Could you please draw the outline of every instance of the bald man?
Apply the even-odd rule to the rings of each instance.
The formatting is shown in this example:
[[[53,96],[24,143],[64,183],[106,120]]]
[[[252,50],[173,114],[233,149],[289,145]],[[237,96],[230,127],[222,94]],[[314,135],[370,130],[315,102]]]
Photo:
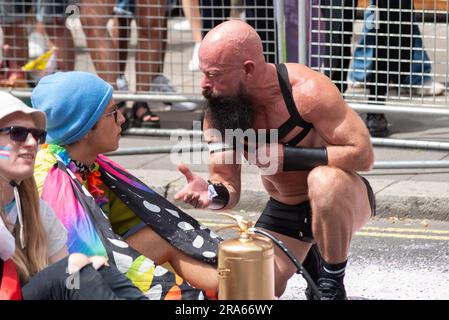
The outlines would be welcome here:
[[[210,179],[208,183],[181,163],[177,168],[187,177],[187,184],[175,197],[199,208],[224,210],[233,208],[239,201],[241,185],[241,166],[238,162],[237,152],[243,150],[244,156],[262,169],[262,182],[270,198],[256,225],[278,237],[302,262],[313,245],[307,265],[324,299],[347,299],[343,280],[352,236],[359,229],[375,214],[375,200],[369,182],[355,172],[369,170],[373,163],[373,151],[368,131],[359,116],[346,104],[335,85],[325,76],[299,64],[276,65],[265,62],[260,39],[254,29],[244,22],[233,20],[219,25],[207,34],[199,49],[200,68],[203,74],[201,85],[207,102],[204,124],[206,140],[214,143],[220,135],[225,144],[210,155]],[[229,130],[277,129],[278,140],[264,144],[247,141],[244,147],[229,144],[227,137]],[[282,296],[288,280],[297,270],[285,254],[276,248],[276,296]],[[311,292],[306,290],[306,298],[315,298]],[[269,159],[270,172],[266,173],[267,163],[264,157]]]

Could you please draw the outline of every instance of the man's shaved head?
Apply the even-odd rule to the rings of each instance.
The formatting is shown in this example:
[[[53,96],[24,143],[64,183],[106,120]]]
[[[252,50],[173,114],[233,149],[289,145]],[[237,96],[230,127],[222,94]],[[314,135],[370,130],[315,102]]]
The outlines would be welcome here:
[[[223,23],[211,30],[202,41],[199,52],[200,67],[203,73],[202,87],[203,95],[206,99],[205,110],[206,118],[213,128],[220,130],[224,134],[225,129],[240,129],[244,131],[252,127],[255,119],[255,112],[251,102],[251,97],[249,92],[250,86],[256,83],[261,74],[265,72],[266,63],[263,53],[262,41],[257,33],[251,26],[244,22],[236,20],[232,20]]]
[[[200,57],[205,55],[210,58],[214,59],[218,62],[221,63],[235,62],[240,63],[246,60],[252,60],[257,63],[264,61],[262,42],[258,34],[251,26],[244,22],[237,20],[232,20],[222,23],[207,33],[207,34],[203,40],[200,49]]]

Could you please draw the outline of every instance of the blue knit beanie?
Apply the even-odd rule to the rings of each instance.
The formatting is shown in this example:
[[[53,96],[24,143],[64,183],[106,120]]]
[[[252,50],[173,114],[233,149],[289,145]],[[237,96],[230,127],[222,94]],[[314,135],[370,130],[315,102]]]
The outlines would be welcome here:
[[[85,72],[73,71],[71,72],[60,72],[46,76],[42,78],[32,92],[31,100],[33,107],[46,113],[47,117],[47,142],[61,145],[65,145],[73,143],[84,137],[97,122],[108,104],[112,96],[113,90],[112,86],[94,74]]]

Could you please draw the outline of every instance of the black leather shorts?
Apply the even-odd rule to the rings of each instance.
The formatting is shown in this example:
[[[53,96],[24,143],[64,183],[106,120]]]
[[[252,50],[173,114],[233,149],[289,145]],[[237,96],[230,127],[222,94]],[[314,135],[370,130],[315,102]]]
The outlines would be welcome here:
[[[312,233],[311,220],[312,217],[310,204],[308,201],[295,205],[288,205],[280,202],[272,198],[271,197],[258,220],[255,226],[276,232],[306,242],[313,242],[313,237]]]
[[[368,197],[371,209],[372,216],[375,216],[376,214],[376,201],[374,193],[372,188],[368,180],[361,176],[360,176],[362,180],[365,184],[367,189]]]
[[[269,230],[306,242],[313,242],[312,225],[312,215],[310,203],[306,201],[297,205],[288,205],[280,202],[272,198],[271,197],[258,220],[255,226]],[[364,177],[360,176],[367,189],[367,194],[371,209],[372,216],[376,216],[376,204],[374,192],[368,181]]]

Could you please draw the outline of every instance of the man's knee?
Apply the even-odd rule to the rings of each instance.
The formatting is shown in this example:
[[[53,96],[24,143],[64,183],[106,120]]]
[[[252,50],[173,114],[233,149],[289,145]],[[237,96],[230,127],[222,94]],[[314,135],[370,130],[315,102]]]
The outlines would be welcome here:
[[[307,181],[308,184],[309,196],[310,201],[316,206],[325,207],[332,204],[332,200],[334,200],[337,195],[344,191],[345,185],[344,181],[345,172],[340,169],[327,166],[322,166],[314,168],[309,174]]]

